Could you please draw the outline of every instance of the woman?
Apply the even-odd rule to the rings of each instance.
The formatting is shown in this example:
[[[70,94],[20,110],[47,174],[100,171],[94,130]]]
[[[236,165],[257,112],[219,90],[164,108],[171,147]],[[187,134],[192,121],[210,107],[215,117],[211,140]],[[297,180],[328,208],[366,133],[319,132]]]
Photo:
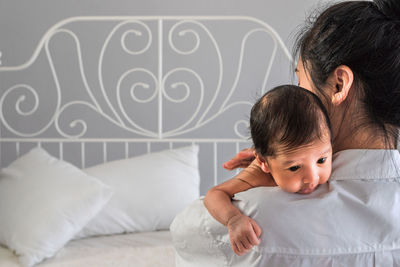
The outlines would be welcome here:
[[[263,231],[260,245],[252,248],[243,246],[237,250],[246,256],[236,256],[226,248],[226,237],[211,227],[207,228],[208,237],[213,239],[213,253],[220,251],[221,263],[231,266],[400,266],[400,156],[396,149],[400,124],[400,0],[376,0],[372,1],[349,1],[336,4],[323,11],[298,39],[297,49],[299,56],[296,72],[300,86],[312,91],[320,97],[328,111],[332,126],[334,159],[331,181],[307,196],[288,194],[268,188],[250,190],[234,197],[240,207],[259,224]],[[252,159],[253,151],[244,151],[224,165],[229,169],[247,165]],[[255,161],[244,171],[249,175],[262,175]],[[178,262],[184,262],[183,266],[191,266],[185,259],[188,255],[178,248]],[[213,263],[206,266],[218,266]],[[196,258],[197,252],[191,255]],[[266,190],[272,191],[265,195]]]

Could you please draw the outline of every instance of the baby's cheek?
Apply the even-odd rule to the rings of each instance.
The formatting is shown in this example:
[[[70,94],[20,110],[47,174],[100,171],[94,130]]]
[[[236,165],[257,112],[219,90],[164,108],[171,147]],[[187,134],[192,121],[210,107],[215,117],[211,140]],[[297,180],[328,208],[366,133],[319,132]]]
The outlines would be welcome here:
[[[322,180],[321,178],[319,184],[323,184],[327,182],[329,178],[329,176],[325,176]]]
[[[327,170],[320,178],[319,184],[323,184],[327,182],[329,180],[331,172],[330,170]]]
[[[283,186],[280,187],[285,191],[293,193],[297,192],[301,189],[302,185],[302,183],[298,181],[290,181],[292,182],[288,183]]]

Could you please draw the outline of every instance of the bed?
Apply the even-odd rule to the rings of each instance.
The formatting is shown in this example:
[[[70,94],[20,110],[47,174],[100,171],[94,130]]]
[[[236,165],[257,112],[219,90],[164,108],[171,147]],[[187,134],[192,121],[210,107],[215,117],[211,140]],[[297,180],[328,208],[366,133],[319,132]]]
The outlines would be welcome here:
[[[175,266],[175,254],[173,246],[171,244],[171,237],[169,231],[155,231],[153,232],[133,233],[117,235],[102,236],[76,240],[71,241],[67,244],[53,257],[37,265],[38,266],[58,266],[62,267],[77,266],[133,266],[171,266]],[[0,266],[5,267],[16,267],[20,266],[18,259],[9,249],[2,247],[0,250]]]
[[[290,54],[274,29],[264,22],[250,17],[162,17],[115,17],[74,17],[61,21],[49,28],[24,64],[17,66],[0,65],[0,207],[0,266],[161,266],[175,266],[175,254],[168,228],[174,216],[214,185],[233,175],[221,168],[221,163],[249,144],[247,121],[249,110],[255,98],[288,76],[289,68],[275,67],[274,62],[285,62],[288,67],[292,62]]]

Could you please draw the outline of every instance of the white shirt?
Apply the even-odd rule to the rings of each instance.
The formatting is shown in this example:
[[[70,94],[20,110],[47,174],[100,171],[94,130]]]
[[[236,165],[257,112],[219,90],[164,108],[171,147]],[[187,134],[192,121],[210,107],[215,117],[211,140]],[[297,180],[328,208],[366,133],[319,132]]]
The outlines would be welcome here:
[[[247,215],[255,219],[262,229],[261,243],[244,256],[236,256],[231,249],[227,229],[210,216],[200,201],[194,203],[177,217],[171,227],[175,246],[177,251],[177,266],[267,266],[271,267],[292,266],[352,266],[380,266],[385,267],[400,266],[400,156],[398,150],[346,150],[334,154],[333,170],[329,183],[322,185],[310,195],[303,195],[287,193],[277,188],[259,187],[237,194],[233,202]]]

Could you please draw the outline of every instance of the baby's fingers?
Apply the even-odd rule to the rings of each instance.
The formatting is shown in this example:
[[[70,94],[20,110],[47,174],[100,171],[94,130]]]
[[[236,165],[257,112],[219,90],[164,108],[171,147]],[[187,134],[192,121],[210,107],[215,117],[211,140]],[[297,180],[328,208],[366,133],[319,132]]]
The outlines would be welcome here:
[[[240,241],[235,244],[236,249],[234,249],[234,252],[239,256],[241,256],[247,253],[253,247],[246,241],[247,242],[242,242]]]
[[[251,232],[247,237],[249,245],[250,245],[249,249],[254,246],[259,245],[260,241],[261,240],[257,237],[255,232]]]
[[[234,252],[239,256],[240,256],[246,253],[247,250],[244,248],[243,244],[239,241],[234,243],[233,243],[232,247]]]
[[[245,250],[250,250],[253,246],[249,240],[248,236],[247,238],[246,236],[241,242],[242,245]]]
[[[257,221],[251,220],[251,224],[253,228],[254,232],[257,237],[257,240],[261,235],[262,231],[258,224],[255,222]]]

